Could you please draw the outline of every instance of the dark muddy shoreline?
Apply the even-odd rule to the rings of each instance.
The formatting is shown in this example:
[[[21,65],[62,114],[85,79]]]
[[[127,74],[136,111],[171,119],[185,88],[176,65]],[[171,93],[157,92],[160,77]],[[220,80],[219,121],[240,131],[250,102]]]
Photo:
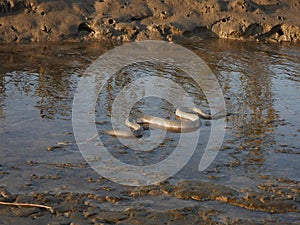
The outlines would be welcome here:
[[[228,39],[279,42],[285,41],[296,42],[300,40],[300,29],[299,24],[300,16],[300,2],[296,0],[239,0],[227,1],[211,0],[201,1],[179,0],[171,1],[167,0],[127,1],[109,1],[105,0],[97,1],[92,0],[82,1],[65,0],[61,1],[43,1],[32,0],[28,1],[20,0],[2,0],[0,6],[0,42],[4,43],[13,42],[19,43],[34,42],[59,41],[65,40],[72,41],[80,41],[84,40],[97,41],[108,40],[121,43],[126,42],[152,39],[172,41],[189,37],[206,38],[224,38]]]

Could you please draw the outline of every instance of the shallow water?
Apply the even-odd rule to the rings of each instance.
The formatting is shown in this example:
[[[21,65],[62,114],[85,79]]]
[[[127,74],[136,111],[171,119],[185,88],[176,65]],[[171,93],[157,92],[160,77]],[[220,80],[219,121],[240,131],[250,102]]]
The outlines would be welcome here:
[[[228,111],[236,114],[227,118],[226,133],[220,152],[209,168],[202,172],[198,171],[199,160],[205,148],[211,127],[210,122],[205,120],[201,127],[201,134],[195,154],[185,167],[167,181],[175,185],[180,181],[194,179],[224,185],[233,189],[259,191],[262,184],[276,185],[282,181],[285,189],[296,189],[294,198],[299,206],[300,158],[300,122],[299,118],[300,104],[300,46],[288,44],[277,45],[219,40],[210,41],[187,41],[180,44],[190,49],[204,60],[215,74],[223,90]],[[134,188],[121,186],[105,179],[90,168],[78,150],[73,134],[71,117],[73,97],[80,79],[87,67],[102,54],[113,47],[102,44],[71,44],[61,45],[11,46],[0,46],[0,186],[5,186],[11,192],[16,193],[48,191],[52,192],[71,191],[101,194],[119,195]],[[182,72],[166,65],[144,63],[130,66],[122,69],[114,78],[109,80],[104,91],[100,96],[96,111],[96,124],[99,132],[110,128],[110,115],[113,100],[122,86],[141,76],[154,74],[172,79],[185,89],[193,98],[198,107],[209,113],[209,108],[203,94],[198,93],[192,81],[186,78]],[[167,133],[162,144],[151,151],[136,152],[125,146],[116,139],[109,136],[101,136],[102,141],[113,155],[124,162],[136,165],[143,165],[158,162],[171,154],[178,141],[179,134]],[[198,204],[211,205],[225,211],[222,203],[198,202],[191,200],[182,200],[172,197],[166,198],[148,195],[138,199],[132,198],[123,201],[117,206],[111,203],[101,206],[112,209],[135,205],[147,210],[157,210],[177,208],[179,204],[183,206],[193,206]],[[175,108],[166,101],[156,98],[146,98],[137,103],[131,115],[134,119],[144,113],[174,119]],[[265,214],[232,206],[231,216],[253,218],[266,218]],[[284,218],[296,221],[298,216],[286,214]],[[149,130],[144,134],[149,136]]]

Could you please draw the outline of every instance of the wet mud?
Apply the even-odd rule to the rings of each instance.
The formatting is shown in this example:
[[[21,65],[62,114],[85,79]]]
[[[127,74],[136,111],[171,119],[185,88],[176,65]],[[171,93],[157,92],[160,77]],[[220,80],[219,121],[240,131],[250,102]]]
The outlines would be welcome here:
[[[194,1],[189,0],[181,1],[153,0],[141,1],[97,1],[91,0],[76,2],[69,0],[60,1],[12,0],[0,0],[0,42],[39,42],[65,40],[73,41],[84,40],[107,40],[119,42],[127,42],[137,40],[153,39],[173,41],[187,37],[202,38],[219,38],[276,42],[286,41],[291,42],[299,41],[300,37],[299,19],[300,11],[300,4],[298,0],[242,0],[222,1],[216,0]]]
[[[46,206],[50,206],[52,210],[37,207],[1,206],[0,211],[1,217],[7,219],[5,224],[10,224],[9,219],[15,223],[20,218],[24,224],[29,224],[33,222],[37,224],[85,224],[89,223],[94,224],[181,224],[201,224],[214,223],[247,224],[248,222],[270,224],[281,220],[266,219],[266,220],[239,218],[238,213],[235,218],[225,218],[221,206],[224,204],[228,204],[257,212],[262,212],[274,214],[293,212],[295,217],[296,222],[299,211],[299,182],[285,180],[280,182],[278,179],[271,183],[258,185],[259,189],[264,191],[255,191],[239,190],[228,187],[207,182],[203,182],[195,180],[183,181],[175,185],[165,182],[159,185],[137,188],[122,192],[118,196],[112,195],[98,195],[87,193],[64,192],[56,194],[46,193],[35,193],[27,195],[13,195],[9,193],[3,188],[1,190],[1,201],[19,203],[38,203]],[[114,205],[118,207],[133,198],[138,199],[147,196],[150,198],[154,196],[160,196],[164,201],[173,197],[184,200],[194,200],[193,206],[177,206],[170,210],[158,211],[146,209],[137,205],[126,208],[122,210],[114,209]],[[207,206],[203,207],[202,201],[209,203],[212,201],[217,201],[218,205]],[[110,209],[101,207],[110,202]]]

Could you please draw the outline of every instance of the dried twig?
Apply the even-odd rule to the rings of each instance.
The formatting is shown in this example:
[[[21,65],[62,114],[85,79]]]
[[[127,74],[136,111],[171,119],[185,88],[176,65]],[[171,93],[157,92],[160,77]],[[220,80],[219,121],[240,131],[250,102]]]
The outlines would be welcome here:
[[[21,207],[34,207],[43,208],[48,210],[52,213],[54,213],[54,209],[52,207],[44,205],[37,204],[25,203],[18,203],[14,202],[16,203],[4,202],[0,201],[0,205],[18,206]]]

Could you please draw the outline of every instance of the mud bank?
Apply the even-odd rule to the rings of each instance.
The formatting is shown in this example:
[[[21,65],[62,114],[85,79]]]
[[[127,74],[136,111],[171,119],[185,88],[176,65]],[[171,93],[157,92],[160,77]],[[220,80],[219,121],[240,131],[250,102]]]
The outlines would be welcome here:
[[[30,195],[13,195],[7,192],[3,187],[0,189],[0,214],[9,224],[11,220],[15,222],[19,217],[23,224],[30,224],[35,221],[38,224],[131,224],[201,224],[218,223],[222,217],[222,212],[219,207],[211,203],[215,201],[223,203],[225,208],[231,205],[260,212],[275,213],[299,213],[299,200],[296,199],[299,193],[297,188],[299,184],[288,180],[280,180],[276,179],[273,184],[267,183],[258,186],[264,193],[246,190],[236,190],[225,186],[199,181],[183,181],[176,185],[173,185],[167,182],[158,185],[133,189],[121,192],[117,198],[114,194],[101,196],[101,195],[64,192],[56,194],[46,193],[33,193]],[[157,196],[160,198],[175,198],[195,201],[195,204],[188,206],[182,206],[178,205],[178,208],[169,210],[157,211],[148,210],[137,205],[120,210],[118,206],[125,204],[131,198],[141,198],[144,196]],[[246,224],[249,220],[246,218],[226,218],[230,224]],[[292,182],[295,188],[291,190],[286,190],[285,185]],[[18,203],[39,204],[35,207],[17,205]],[[14,202],[16,206],[1,205],[4,202]],[[274,223],[274,219],[264,220],[264,224]],[[114,205],[115,211],[104,206],[108,204]],[[206,202],[210,202],[208,205],[201,204],[196,204],[197,201]],[[256,222],[262,222],[258,217]],[[254,222],[255,218],[250,220]]]
[[[70,40],[101,40],[106,39],[121,42],[150,39],[166,40],[170,41],[187,37],[212,38],[221,38],[278,42],[284,41],[295,42],[300,40],[300,1],[296,0],[234,0],[230,1],[210,0],[197,1],[187,0],[139,0],[135,1],[127,0],[111,1],[105,0],[93,1],[95,0],[77,1],[66,0],[60,1],[32,0],[0,0],[0,42],[36,42]]]

